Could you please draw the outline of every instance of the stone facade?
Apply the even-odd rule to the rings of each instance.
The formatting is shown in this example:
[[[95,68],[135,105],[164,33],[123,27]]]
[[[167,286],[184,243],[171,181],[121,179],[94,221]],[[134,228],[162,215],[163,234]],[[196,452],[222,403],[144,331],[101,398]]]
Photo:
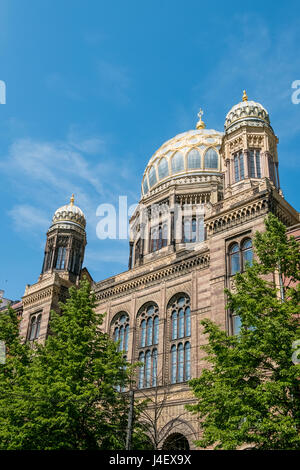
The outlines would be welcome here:
[[[225,287],[231,288],[232,268],[229,253],[233,245],[237,246],[242,268],[245,242],[251,247],[251,241],[255,232],[264,230],[264,219],[268,212],[274,212],[294,233],[299,227],[299,213],[284,199],[279,183],[277,145],[278,141],[270,124],[268,113],[259,103],[248,102],[244,94],[243,101],[232,108],[225,119],[225,133],[205,129],[201,117],[196,130],[181,134],[163,145],[151,158],[143,176],[141,201],[130,221],[130,246],[129,267],[127,271],[99,282],[91,281],[96,295],[98,313],[106,313],[103,329],[120,341],[128,361],[145,360],[145,369],[139,371],[136,382],[136,396],[156,395],[163,408],[159,423],[160,448],[194,448],[193,441],[199,437],[200,429],[197,419],[185,410],[184,405],[194,401],[187,384],[188,377],[198,377],[205,365],[204,354],[200,347],[206,343],[200,324],[201,319],[208,318],[219,324],[230,334],[234,334],[234,320],[226,308]],[[23,316],[20,334],[30,340],[32,319],[41,313],[38,335],[32,335],[43,341],[47,334],[50,310],[58,308],[58,302],[66,297],[69,285],[77,284],[82,271],[71,272],[70,258],[73,246],[77,246],[81,266],[85,248],[84,220],[78,208],[74,209],[70,209],[57,211],[47,237],[46,256],[52,246],[52,261],[47,264],[46,258],[39,281],[34,286],[27,286],[23,300]],[[58,257],[59,237],[64,237],[65,259],[63,267]]]

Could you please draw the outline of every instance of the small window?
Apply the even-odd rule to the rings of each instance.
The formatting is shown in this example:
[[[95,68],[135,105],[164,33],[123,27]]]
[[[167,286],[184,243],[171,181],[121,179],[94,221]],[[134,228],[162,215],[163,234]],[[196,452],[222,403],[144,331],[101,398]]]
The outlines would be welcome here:
[[[244,155],[242,151],[241,151],[234,155],[234,166],[235,182],[237,182],[244,179]]]
[[[122,312],[118,314],[117,313],[117,317],[115,321],[113,321],[112,326],[113,334],[113,338],[115,342],[119,342],[118,350],[121,351],[126,352],[128,351],[129,331],[130,330],[129,325],[129,317],[127,313],[126,312]]]
[[[150,187],[154,186],[155,185],[157,181],[155,168],[153,167],[151,167],[149,173],[149,181]]]
[[[204,161],[204,168],[209,169],[218,169],[218,155],[216,151],[213,149],[211,148],[206,151]]]
[[[42,315],[40,314],[36,314],[31,317],[30,322],[28,337],[29,341],[33,341],[37,339],[38,339],[40,332],[40,328]]]
[[[229,251],[230,261],[230,271],[231,275],[233,275],[238,272],[240,272],[240,252],[238,243],[234,243],[231,247]]]
[[[162,179],[168,176],[169,175],[168,162],[165,158],[162,158],[159,163],[158,166],[158,171],[159,179]]]
[[[201,160],[199,151],[195,149],[193,149],[189,152],[188,157],[188,169],[196,169],[200,168],[201,164]]]
[[[242,256],[243,269],[244,271],[247,266],[252,266],[253,262],[253,252],[252,243],[251,239],[247,239],[243,241],[242,246]]]
[[[173,174],[184,170],[184,160],[183,156],[181,152],[176,152],[173,157],[172,160],[171,167],[172,165],[172,172]]]

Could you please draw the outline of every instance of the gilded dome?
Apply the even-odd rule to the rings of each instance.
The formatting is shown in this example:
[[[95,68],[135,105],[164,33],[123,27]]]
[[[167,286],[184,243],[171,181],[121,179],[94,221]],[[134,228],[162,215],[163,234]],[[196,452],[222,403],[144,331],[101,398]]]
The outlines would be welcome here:
[[[69,223],[77,225],[84,229],[86,225],[85,217],[83,212],[78,206],[74,205],[74,195],[72,195],[71,199],[69,204],[63,206],[57,209],[53,217],[52,221],[52,225],[64,223]]]
[[[221,160],[219,155],[219,151],[222,141],[223,133],[212,129],[205,129],[205,126],[200,117],[200,120],[197,125],[197,129],[188,131],[177,135],[163,144],[153,155],[150,159],[143,175],[142,188],[142,194],[145,195],[153,188],[166,181],[185,175],[203,174],[220,172],[222,170],[221,165]]]
[[[245,91],[244,90],[243,100],[237,104],[233,106],[229,112],[227,113],[224,126],[226,130],[235,128],[235,125],[242,122],[242,121],[249,122],[249,124],[257,125],[265,123],[265,124],[270,125],[269,115],[267,111],[260,103],[253,101],[249,101]]]

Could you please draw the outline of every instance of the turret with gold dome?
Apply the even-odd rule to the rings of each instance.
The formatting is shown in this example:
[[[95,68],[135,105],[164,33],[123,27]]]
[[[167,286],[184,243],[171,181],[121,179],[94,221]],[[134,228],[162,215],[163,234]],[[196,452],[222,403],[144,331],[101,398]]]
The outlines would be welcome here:
[[[83,212],[79,207],[74,204],[75,200],[74,194],[72,194],[69,204],[64,205],[56,210],[52,219],[52,223],[47,233],[47,238],[42,273],[43,274],[55,271],[63,273],[68,276],[75,277],[79,275],[82,265],[86,243],[86,231],[85,233],[86,220]]]
[[[222,143],[221,151],[225,172],[224,197],[230,196],[254,185],[260,184],[263,180],[267,180],[267,183],[279,190],[279,180],[277,146],[278,140],[271,126],[270,122],[269,113],[263,105],[255,101],[249,101],[246,91],[244,90],[242,100],[231,108],[226,116],[224,125],[225,131],[224,137]]]

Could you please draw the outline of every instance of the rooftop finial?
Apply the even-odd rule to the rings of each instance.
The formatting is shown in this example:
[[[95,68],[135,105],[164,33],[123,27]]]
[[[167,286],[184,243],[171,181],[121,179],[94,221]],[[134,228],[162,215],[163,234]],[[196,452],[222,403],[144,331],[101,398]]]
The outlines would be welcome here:
[[[70,199],[70,203],[72,207],[74,204],[74,199],[75,201],[74,195],[73,193]]]
[[[204,122],[202,120],[203,111],[200,107],[199,113],[197,114],[199,118],[199,120],[196,125],[196,128],[199,129],[204,129],[206,126]]]
[[[248,101],[248,97],[245,90],[243,90],[243,99],[242,97],[243,101]]]

